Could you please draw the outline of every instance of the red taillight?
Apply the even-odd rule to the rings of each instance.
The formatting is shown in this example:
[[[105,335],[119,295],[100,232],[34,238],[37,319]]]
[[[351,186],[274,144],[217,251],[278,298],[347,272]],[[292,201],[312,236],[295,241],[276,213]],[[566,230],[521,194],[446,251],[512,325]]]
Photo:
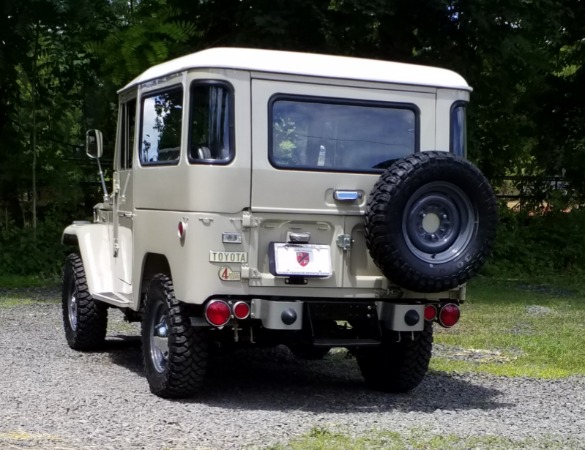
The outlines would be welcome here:
[[[425,320],[430,321],[432,321],[436,319],[437,315],[437,307],[434,305],[430,304],[425,306],[424,313]]]
[[[233,313],[236,319],[242,320],[248,318],[250,314],[250,307],[246,302],[242,301],[237,301],[233,306]]]
[[[230,319],[231,315],[231,311],[229,305],[225,301],[221,300],[211,300],[207,305],[205,309],[205,318],[211,325],[221,327],[228,323]]]
[[[459,321],[460,315],[460,310],[457,305],[452,303],[448,303],[441,307],[438,319],[441,326],[448,328],[453,326]]]

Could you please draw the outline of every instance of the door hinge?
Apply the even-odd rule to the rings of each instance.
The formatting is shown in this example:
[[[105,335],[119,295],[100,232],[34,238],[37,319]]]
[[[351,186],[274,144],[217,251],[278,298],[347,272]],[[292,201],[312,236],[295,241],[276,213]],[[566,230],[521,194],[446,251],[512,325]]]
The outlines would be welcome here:
[[[337,238],[336,242],[338,247],[342,249],[344,251],[348,251],[350,248],[353,242],[350,235],[346,234],[342,234],[337,237]]]
[[[259,226],[262,221],[262,218],[254,217],[250,212],[246,211],[242,213],[242,227],[245,228],[255,228]]]
[[[135,216],[135,214],[131,212],[123,211],[118,211],[118,216],[122,218],[126,218],[133,219]]]

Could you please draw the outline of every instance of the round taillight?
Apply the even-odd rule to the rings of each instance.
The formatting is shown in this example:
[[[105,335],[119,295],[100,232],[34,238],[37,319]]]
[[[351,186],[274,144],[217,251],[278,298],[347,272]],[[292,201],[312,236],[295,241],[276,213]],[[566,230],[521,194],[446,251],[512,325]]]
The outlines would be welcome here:
[[[444,327],[448,328],[453,326],[459,321],[460,315],[460,308],[456,304],[450,303],[441,307],[439,314],[439,323]]]
[[[424,313],[425,320],[430,321],[434,321],[437,317],[437,307],[434,305],[430,304],[425,306]]]
[[[250,314],[250,307],[246,302],[242,301],[237,301],[233,306],[233,313],[236,318],[237,319],[242,320],[248,318]]]
[[[207,305],[205,309],[205,318],[211,325],[219,327],[223,326],[228,323],[231,317],[231,311],[229,305],[225,301],[221,300],[211,300]]]

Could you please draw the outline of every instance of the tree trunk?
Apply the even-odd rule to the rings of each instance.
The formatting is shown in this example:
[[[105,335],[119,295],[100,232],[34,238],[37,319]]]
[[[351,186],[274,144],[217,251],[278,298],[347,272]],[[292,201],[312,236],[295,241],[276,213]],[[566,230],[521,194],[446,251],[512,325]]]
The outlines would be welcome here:
[[[32,123],[31,142],[33,159],[32,164],[32,224],[35,239],[36,239],[37,219],[37,191],[36,184],[37,148],[37,133],[36,110],[37,82],[38,44],[40,29],[40,22],[37,22],[35,29],[35,34],[33,51],[32,72],[31,83]]]

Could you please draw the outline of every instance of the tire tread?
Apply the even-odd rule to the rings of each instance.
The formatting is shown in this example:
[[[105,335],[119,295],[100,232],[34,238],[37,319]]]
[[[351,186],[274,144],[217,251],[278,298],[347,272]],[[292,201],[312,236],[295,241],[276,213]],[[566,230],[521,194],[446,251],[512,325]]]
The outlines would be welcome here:
[[[206,330],[192,327],[184,305],[175,298],[172,281],[166,274],[158,274],[151,280],[146,299],[146,314],[143,323],[142,339],[143,347],[143,362],[151,392],[163,398],[183,398],[192,396],[199,391],[203,384],[205,378],[209,351]],[[154,296],[158,294],[158,288],[168,307],[171,328],[169,336],[169,352],[167,369],[163,374],[159,374],[152,366],[150,359],[149,337],[146,323],[149,317],[149,303],[156,300]]]
[[[440,292],[454,288],[471,279],[486,262],[494,242],[497,222],[497,204],[490,184],[480,171],[474,165],[447,152],[432,151],[416,153],[397,162],[381,175],[374,187],[369,198],[366,209],[364,230],[367,247],[373,260],[387,278],[402,287],[421,292]],[[390,214],[402,214],[403,211],[392,210],[395,204],[405,203],[407,194],[430,178],[442,178],[446,169],[464,176],[473,181],[479,199],[483,199],[482,209],[483,213],[480,223],[482,228],[481,241],[472,258],[466,262],[459,270],[431,275],[423,273],[413,266],[397,248],[391,235],[397,233],[389,229],[388,218]]]
[[[398,339],[396,333],[389,333],[384,336],[381,347],[360,352],[357,356],[358,363],[367,385],[374,389],[386,392],[397,393],[407,392],[418,386],[424,378],[427,372],[432,353],[433,335],[432,323],[426,321],[424,330],[415,334],[414,339],[410,339],[410,333],[406,333]]]
[[[103,345],[107,330],[108,311],[106,305],[98,301],[94,300],[89,292],[86,275],[82,259],[78,254],[71,254],[67,258],[63,273],[63,284],[62,303],[64,327],[68,344],[72,349],[85,351],[97,349]],[[71,292],[69,292],[70,282],[73,282],[75,289],[77,301],[77,308],[78,314],[76,330],[73,330],[69,321],[68,303]],[[72,279],[68,279],[71,275]]]

